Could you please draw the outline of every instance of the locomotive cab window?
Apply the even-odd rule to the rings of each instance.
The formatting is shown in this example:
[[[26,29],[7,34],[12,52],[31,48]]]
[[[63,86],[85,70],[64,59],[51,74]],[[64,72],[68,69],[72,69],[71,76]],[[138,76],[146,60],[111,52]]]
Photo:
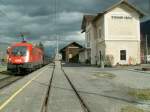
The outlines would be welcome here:
[[[17,56],[25,56],[27,51],[27,48],[24,46],[17,46],[19,47],[14,47],[12,50],[12,55]]]
[[[120,50],[120,60],[126,60],[126,50]]]

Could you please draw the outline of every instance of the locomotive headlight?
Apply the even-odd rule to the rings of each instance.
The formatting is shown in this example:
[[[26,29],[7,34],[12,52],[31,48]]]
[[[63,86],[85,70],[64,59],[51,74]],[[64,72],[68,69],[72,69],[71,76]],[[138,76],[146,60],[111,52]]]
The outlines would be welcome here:
[[[25,62],[28,62],[29,60],[29,51],[27,51],[26,54],[25,58]]]

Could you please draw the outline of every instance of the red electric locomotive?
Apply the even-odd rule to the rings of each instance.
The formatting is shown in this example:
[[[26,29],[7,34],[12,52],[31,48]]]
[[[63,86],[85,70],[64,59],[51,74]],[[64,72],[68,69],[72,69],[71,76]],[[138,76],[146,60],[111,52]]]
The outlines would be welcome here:
[[[43,62],[43,54],[44,54],[42,50],[40,48],[36,47],[31,44],[26,42],[27,41],[22,41],[24,42],[20,42],[15,44],[11,46],[7,49],[8,59],[7,69],[10,71],[19,73],[23,71],[23,72],[25,71],[30,72],[36,69],[36,68],[40,68],[42,66]]]

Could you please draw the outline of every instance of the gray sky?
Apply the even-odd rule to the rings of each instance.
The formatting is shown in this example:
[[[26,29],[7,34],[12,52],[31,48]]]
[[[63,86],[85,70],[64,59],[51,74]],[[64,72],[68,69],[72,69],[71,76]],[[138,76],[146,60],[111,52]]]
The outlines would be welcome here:
[[[56,34],[59,35],[60,40],[79,40],[79,41],[84,39],[84,35],[80,33],[81,31],[80,26],[81,28],[81,23],[83,15],[89,13],[97,13],[106,8],[120,0],[56,0],[4,0],[0,0],[0,12],[1,10],[0,17],[0,42],[5,42],[9,43],[13,42],[20,41],[20,38],[15,36],[20,32],[30,32],[30,34],[27,38],[28,41],[35,42],[41,41],[46,45],[53,45],[56,43],[51,41],[56,39]],[[148,13],[148,0],[129,0],[129,2],[141,9],[145,12]],[[57,12],[56,18],[55,16],[55,12]]]

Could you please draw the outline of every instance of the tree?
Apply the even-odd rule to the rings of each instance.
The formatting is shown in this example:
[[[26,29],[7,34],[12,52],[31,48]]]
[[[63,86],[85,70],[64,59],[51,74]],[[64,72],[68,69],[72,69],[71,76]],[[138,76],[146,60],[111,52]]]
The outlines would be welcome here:
[[[35,45],[43,51],[44,51],[44,46],[42,42],[39,42],[39,44]]]

